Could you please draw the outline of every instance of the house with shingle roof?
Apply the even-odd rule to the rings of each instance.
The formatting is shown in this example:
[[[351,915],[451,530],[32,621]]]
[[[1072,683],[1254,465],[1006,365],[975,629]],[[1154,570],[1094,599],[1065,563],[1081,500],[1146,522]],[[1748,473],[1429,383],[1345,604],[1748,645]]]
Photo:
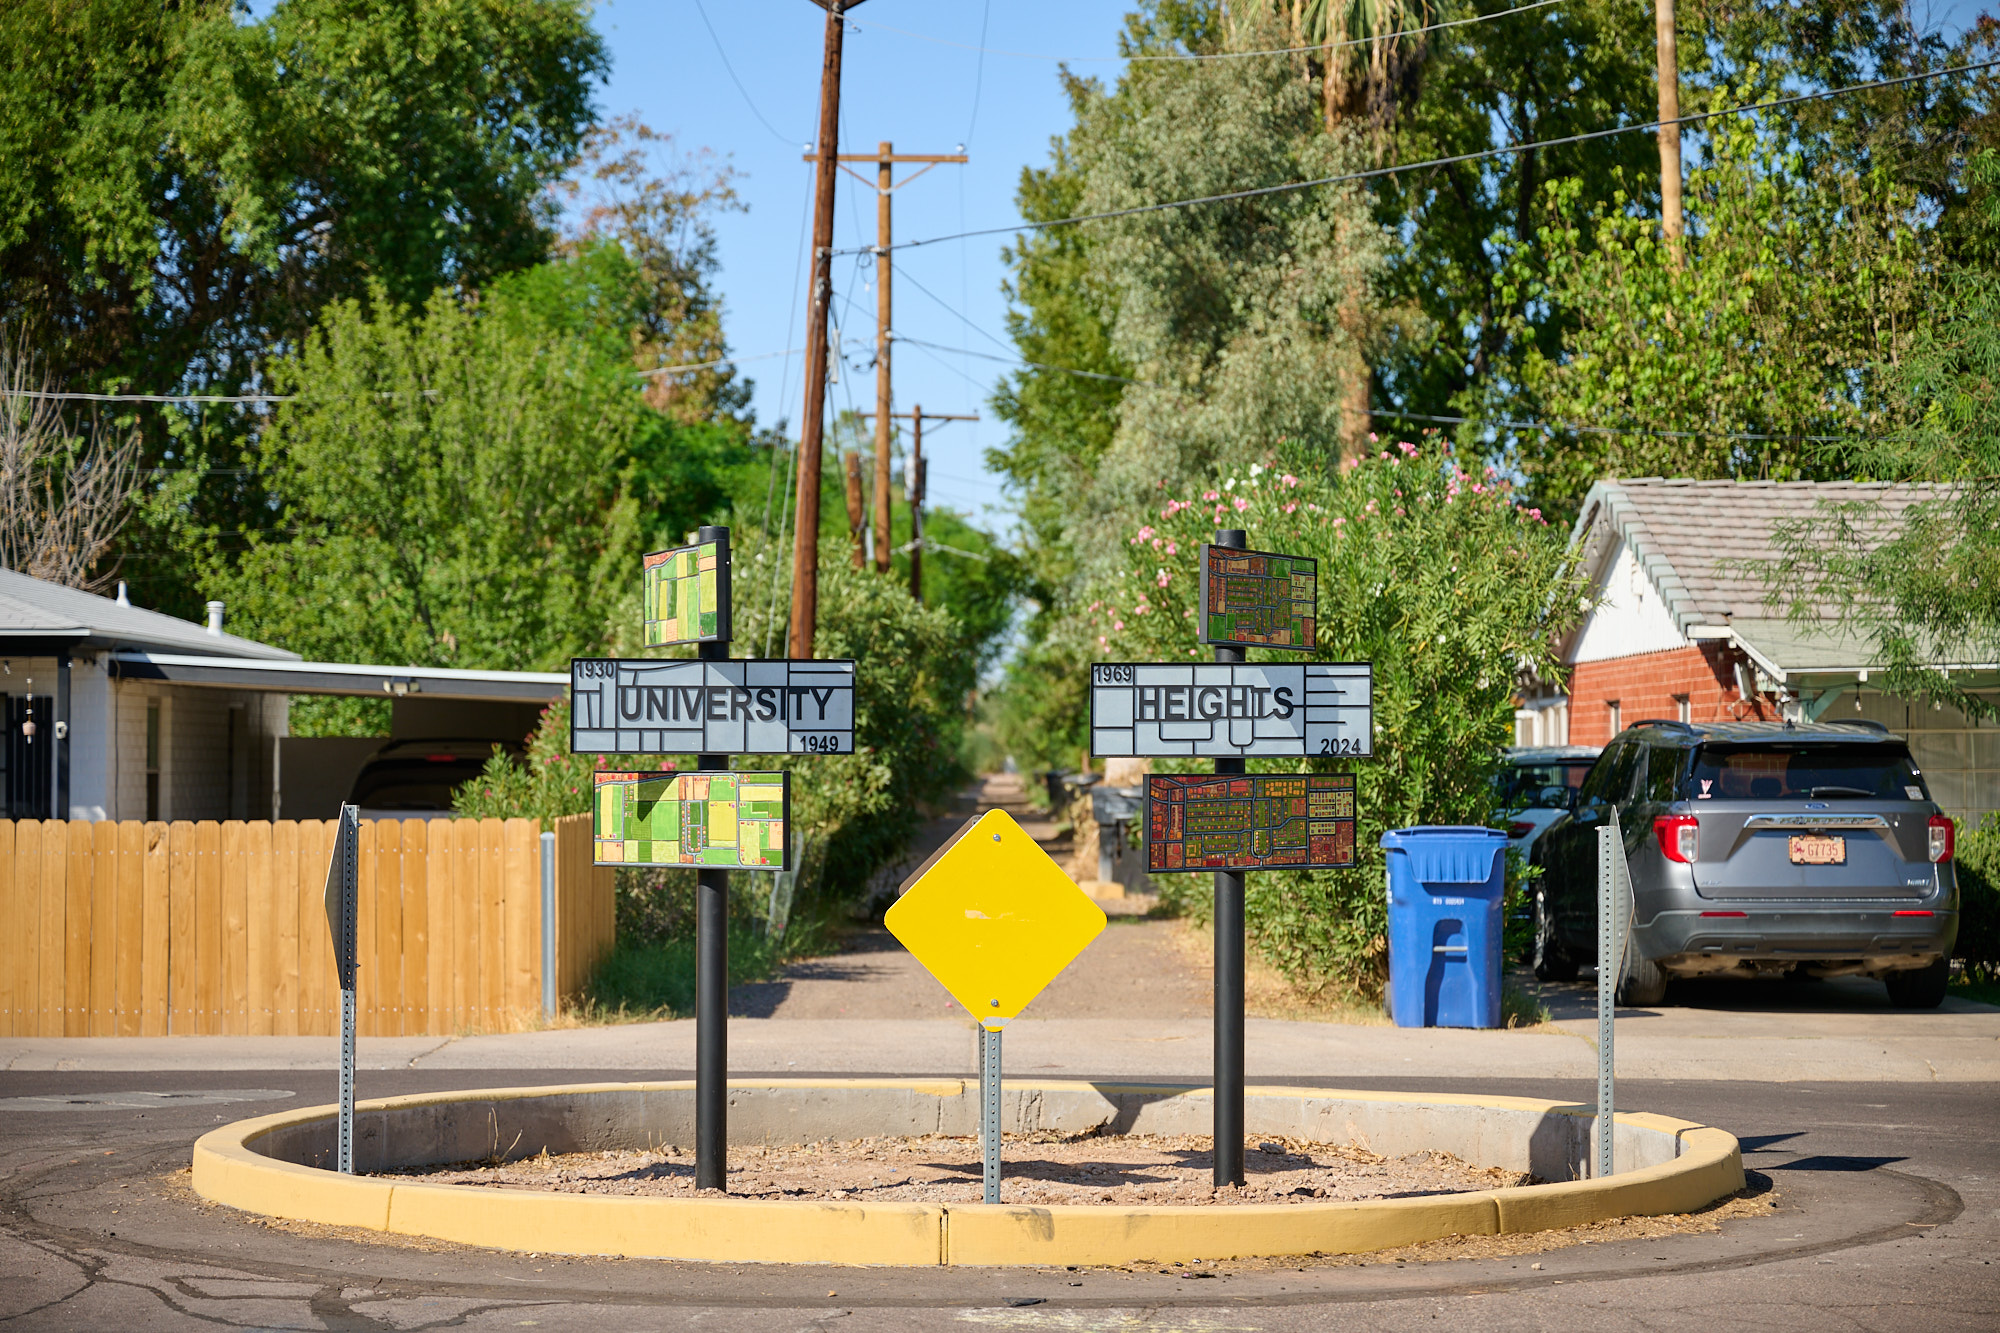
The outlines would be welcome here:
[[[1769,605],[1769,565],[1779,554],[1772,535],[1782,521],[1812,518],[1823,502],[1875,501],[1890,525],[1911,504],[1937,494],[1935,486],[1842,482],[1750,482],[1641,478],[1600,481],[1588,492],[1575,531],[1588,579],[1590,611],[1561,647],[1570,672],[1567,689],[1524,699],[1516,717],[1517,744],[1601,745],[1636,721],[1858,720],[1878,722],[1908,739],[1939,803],[1956,816],[1972,818],[2000,809],[2000,725],[1976,723],[1954,709],[1887,695],[1869,676],[1880,668],[1872,637],[1826,605],[1817,620],[1799,623]],[[1947,648],[1936,665],[1971,676],[1972,687],[2000,699],[2000,663],[1955,660]]]

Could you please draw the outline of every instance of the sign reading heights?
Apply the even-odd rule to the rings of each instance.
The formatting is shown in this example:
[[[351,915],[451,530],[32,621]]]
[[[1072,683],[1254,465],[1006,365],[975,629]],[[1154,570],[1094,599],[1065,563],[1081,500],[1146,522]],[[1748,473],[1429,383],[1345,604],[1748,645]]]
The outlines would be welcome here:
[[[1365,757],[1372,754],[1372,669],[1366,663],[1150,664],[1096,663],[1091,666],[1091,751],[1097,756],[1296,757]]]
[[[850,660],[739,660],[573,659],[571,666],[571,750],[580,754],[846,754],[854,750],[854,662]]]

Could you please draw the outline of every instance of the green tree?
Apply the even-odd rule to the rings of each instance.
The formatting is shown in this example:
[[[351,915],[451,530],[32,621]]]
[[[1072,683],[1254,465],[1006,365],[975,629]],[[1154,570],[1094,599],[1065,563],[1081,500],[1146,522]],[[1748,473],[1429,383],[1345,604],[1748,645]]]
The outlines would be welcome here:
[[[1904,357],[1884,371],[1904,401],[1911,418],[1897,429],[1825,449],[1825,462],[1858,479],[1920,484],[1914,504],[1875,499],[1825,505],[1813,520],[1786,525],[1774,537],[1782,552],[1771,578],[1794,619],[1817,621],[1829,605],[1874,642],[1886,689],[1897,694],[1949,703],[1975,718],[2000,717],[1994,697],[1940,668],[1951,663],[1985,663],[2000,658],[2000,427],[2000,279],[1992,268],[1967,267],[1945,275]],[[2000,183],[2000,156],[1989,150],[1975,163],[1975,174],[1987,188]],[[1986,223],[2000,230],[2000,207]]]
[[[1540,231],[1532,261],[1520,247],[1512,275],[1529,302],[1562,308],[1575,322],[1558,356],[1531,344],[1520,362],[1520,391],[1557,430],[1518,437],[1514,457],[1533,482],[1536,498],[1556,515],[1573,516],[1592,482],[1607,474],[1788,479],[1822,476],[1828,459],[1809,437],[1869,434],[1893,420],[1897,395],[1882,374],[1903,356],[1924,319],[1926,275],[1936,248],[1915,193],[1879,170],[1860,176],[1832,162],[1810,170],[1802,156],[1741,121],[1716,127],[1708,162],[1690,173],[1685,203],[1692,223],[1677,259],[1624,194],[1586,213],[1574,181],[1551,187],[1553,223]],[[1568,422],[1609,429],[1597,432],[1562,430]]]
[[[1208,658],[1194,618],[1199,546],[1220,526],[1250,529],[1253,546],[1316,557],[1319,571],[1316,660],[1372,662],[1375,757],[1360,761],[1328,759],[1251,761],[1255,771],[1351,771],[1357,779],[1359,868],[1339,871],[1261,873],[1248,879],[1247,929],[1266,956],[1301,987],[1374,993],[1380,986],[1385,913],[1379,836],[1384,829],[1419,824],[1482,824],[1491,816],[1491,776],[1511,735],[1517,674],[1556,672],[1556,641],[1577,619],[1580,588],[1559,530],[1523,504],[1491,467],[1462,468],[1450,447],[1433,437],[1423,445],[1399,444],[1345,470],[1326,469],[1320,452],[1282,447],[1193,491],[1170,491],[1152,507],[1119,515],[1117,529],[1124,557],[1075,617],[1095,654],[1116,660],[1187,661]],[[1207,887],[1198,876],[1173,876],[1168,891],[1199,915],[1208,909]]]
[[[209,587],[236,606],[248,631],[321,659],[546,670],[601,644],[614,600],[637,580],[640,529],[621,474],[644,412],[624,349],[594,355],[591,334],[552,332],[526,316],[515,294],[541,279],[496,282],[477,308],[441,292],[412,312],[379,293],[368,309],[349,301],[332,307],[299,352],[272,365],[273,383],[298,397],[277,407],[252,456],[274,504],[274,533],[256,536],[234,561],[212,544]]]
[[[164,5],[144,0],[23,0],[0,14],[0,312],[69,388],[228,393],[260,388],[266,356],[297,349],[321,308],[378,287],[399,305],[421,306],[440,285],[469,289],[546,257],[551,239],[547,187],[574,157],[592,114],[589,91],[607,63],[581,0],[280,0],[262,20],[241,20],[230,0]],[[255,417],[227,408],[145,413],[148,467],[197,468],[233,454]],[[229,528],[263,528],[263,497],[227,471],[185,474],[168,507]],[[199,611],[184,559],[153,523],[135,524],[131,542],[156,554],[131,570],[142,600],[186,613]],[[206,450],[186,437],[205,432],[213,438]]]

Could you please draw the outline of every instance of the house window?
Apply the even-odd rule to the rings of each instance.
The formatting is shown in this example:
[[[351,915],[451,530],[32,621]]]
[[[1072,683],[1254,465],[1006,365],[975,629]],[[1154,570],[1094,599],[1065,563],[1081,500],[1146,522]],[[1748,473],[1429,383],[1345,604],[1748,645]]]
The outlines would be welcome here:
[[[1691,697],[1685,694],[1674,696],[1676,705],[1676,715],[1679,721],[1685,724],[1691,724],[1692,718]]]
[[[1620,700],[1607,701],[1608,728],[1609,726],[1608,738],[1617,736],[1622,729]]]
[[[146,821],[160,820],[160,788],[161,712],[159,699],[148,699],[146,711],[145,757]]]

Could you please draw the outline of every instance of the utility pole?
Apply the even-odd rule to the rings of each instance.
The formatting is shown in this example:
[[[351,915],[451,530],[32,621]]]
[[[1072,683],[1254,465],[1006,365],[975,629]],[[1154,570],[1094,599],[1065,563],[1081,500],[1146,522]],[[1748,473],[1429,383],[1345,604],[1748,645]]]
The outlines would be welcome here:
[[[876,421],[877,446],[878,508],[875,527],[879,535],[889,531],[886,519],[887,468],[883,460],[889,457],[887,420],[910,420],[913,425],[913,450],[910,465],[906,473],[906,487],[911,513],[911,594],[921,604],[922,505],[924,494],[924,461],[922,455],[923,422],[979,421],[978,414],[925,413],[920,404],[908,413],[879,412],[862,415],[863,419],[873,416]]]
[[[906,478],[911,519],[910,576],[910,590],[913,601],[922,606],[922,558],[923,552],[922,509],[924,494],[924,461],[922,453],[923,411],[920,404],[914,404],[912,416],[913,428],[913,445],[910,465]]]
[[[891,567],[890,504],[891,470],[890,452],[892,305],[892,192],[941,163],[967,163],[966,154],[896,154],[890,141],[879,141],[876,154],[841,154],[837,160],[842,163],[874,163],[878,170],[873,183],[849,169],[850,176],[877,191],[878,242],[875,252],[878,328],[876,355],[876,450],[873,487],[874,513],[874,557],[877,573],[887,573]],[[918,171],[897,182],[893,180],[893,164],[924,164]]]
[[[817,615],[817,570],[824,415],[828,355],[827,328],[831,297],[831,260],[842,53],[845,27],[844,13],[863,0],[815,0],[826,12],[814,210],[812,270],[806,338],[805,398],[801,429],[794,555],[793,596],[788,651],[792,658],[812,659]]]
[[[1673,122],[1679,119],[1676,28],[1674,0],[1656,0],[1656,51],[1658,94],[1658,118],[1662,123],[1657,133],[1661,168],[1662,228],[1671,266],[1677,270],[1681,267],[1684,225],[1682,207],[1681,128]]]
[[[845,499],[852,545],[852,564],[857,571],[865,568],[865,552],[866,536],[863,507],[863,484],[858,453],[849,452],[844,455],[845,485]]]

